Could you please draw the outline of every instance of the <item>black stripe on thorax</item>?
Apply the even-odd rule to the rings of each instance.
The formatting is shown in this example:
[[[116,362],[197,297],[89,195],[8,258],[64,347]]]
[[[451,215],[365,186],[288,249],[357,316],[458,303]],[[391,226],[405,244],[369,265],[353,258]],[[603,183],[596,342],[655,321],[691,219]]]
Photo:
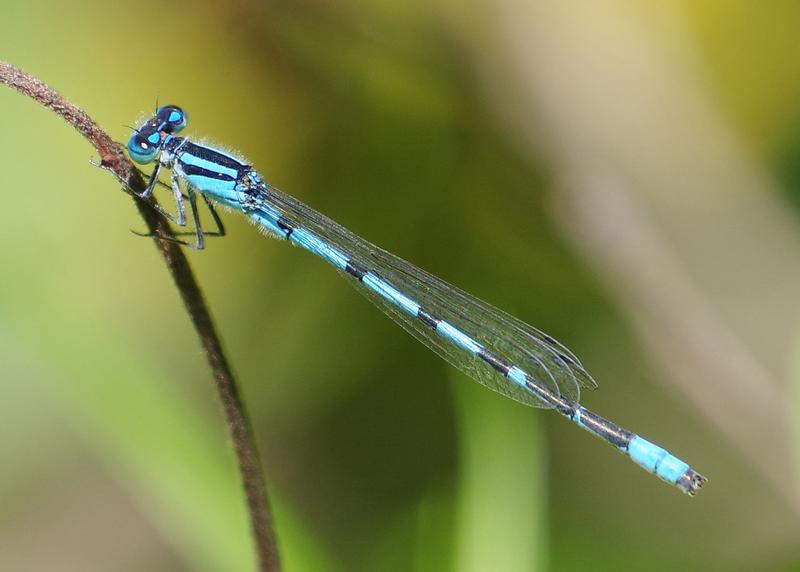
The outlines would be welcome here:
[[[189,153],[201,159],[206,160],[237,171],[249,166],[232,157],[219,151],[195,144],[190,141],[186,140],[181,150]]]
[[[180,165],[181,169],[186,176],[201,176],[206,178],[224,181],[234,181],[237,179],[225,173],[217,171],[213,171],[193,165],[181,162]]]
[[[297,227],[293,223],[284,217],[282,216],[278,218],[277,223],[278,227],[286,232],[286,239],[288,239]]]

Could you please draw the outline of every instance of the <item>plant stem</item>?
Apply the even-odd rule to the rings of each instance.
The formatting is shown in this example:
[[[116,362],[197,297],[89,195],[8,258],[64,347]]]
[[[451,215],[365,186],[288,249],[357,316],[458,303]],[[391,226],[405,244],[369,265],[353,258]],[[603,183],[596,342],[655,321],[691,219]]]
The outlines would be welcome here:
[[[261,571],[273,572],[281,570],[272,518],[259,458],[248,417],[235,380],[201,291],[186,257],[178,244],[169,240],[174,234],[169,225],[147,202],[140,199],[128,190],[141,193],[145,188],[145,181],[118,144],[83,111],[41,81],[6,62],[0,61],[0,82],[13,88],[55,112],[70,124],[94,146],[101,158],[100,166],[114,174],[126,187],[126,191],[134,196],[136,205],[148,228],[182,298],[204,350],[214,377],[226,417],[228,429],[237,457]]]

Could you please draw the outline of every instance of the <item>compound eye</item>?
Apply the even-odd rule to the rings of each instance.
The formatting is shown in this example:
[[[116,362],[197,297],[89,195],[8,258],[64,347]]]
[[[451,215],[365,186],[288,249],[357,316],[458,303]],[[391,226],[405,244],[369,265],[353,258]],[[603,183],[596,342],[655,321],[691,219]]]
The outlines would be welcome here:
[[[130,139],[128,145],[128,151],[131,158],[136,162],[142,164],[146,164],[154,161],[161,145],[160,133],[153,131],[149,132],[141,131],[134,134]]]
[[[160,130],[170,134],[180,132],[186,125],[188,120],[188,116],[180,107],[172,105],[167,105],[159,108],[156,113],[156,118],[160,123]]]

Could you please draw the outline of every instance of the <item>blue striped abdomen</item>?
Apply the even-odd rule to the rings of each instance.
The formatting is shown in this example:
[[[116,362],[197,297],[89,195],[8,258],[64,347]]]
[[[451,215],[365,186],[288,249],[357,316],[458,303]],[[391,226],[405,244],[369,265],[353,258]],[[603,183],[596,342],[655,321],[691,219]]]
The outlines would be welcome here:
[[[445,305],[436,302],[441,299],[424,288],[435,283],[429,280],[415,290],[413,279],[420,271],[397,259],[393,259],[373,246],[356,240],[347,231],[308,209],[298,213],[289,209],[287,199],[258,180],[259,187],[251,198],[252,204],[247,214],[259,226],[325,260],[353,280],[359,290],[367,295],[392,318],[436,352],[486,386],[530,405],[554,409],[587,431],[611,444],[648,472],[692,495],[705,483],[705,479],[685,463],[662,448],[584,408],[562,390],[571,388],[562,378],[556,379],[552,374],[555,368],[581,374],[583,368],[570,353],[544,333],[538,339],[529,336],[528,341],[543,351],[538,355],[509,352],[509,346],[495,336],[481,336],[481,319],[478,326],[463,319],[465,298],[455,289],[449,289]],[[518,399],[521,392],[527,397]]]
[[[537,383],[528,373],[508,359],[492,351],[453,323],[436,315],[375,271],[367,267],[363,261],[352,259],[350,255],[337,248],[307,229],[299,226],[284,216],[270,204],[263,201],[248,214],[256,224],[273,234],[305,249],[328,262],[336,268],[357,281],[367,291],[393,307],[395,311],[418,323],[448,345],[464,352],[473,360],[475,368],[484,368],[500,378],[500,382],[515,386],[527,394],[540,407],[553,408],[566,407],[557,390],[551,391]]]

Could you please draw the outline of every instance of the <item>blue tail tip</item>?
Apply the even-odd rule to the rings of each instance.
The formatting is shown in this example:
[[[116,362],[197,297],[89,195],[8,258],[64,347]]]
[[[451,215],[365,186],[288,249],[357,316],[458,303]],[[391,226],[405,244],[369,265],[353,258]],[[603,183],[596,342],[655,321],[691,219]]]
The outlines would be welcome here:
[[[656,475],[661,479],[675,486],[690,496],[694,496],[709,479],[695,471],[686,463],[659,446],[635,434],[627,444],[627,453],[632,460],[646,470]]]

